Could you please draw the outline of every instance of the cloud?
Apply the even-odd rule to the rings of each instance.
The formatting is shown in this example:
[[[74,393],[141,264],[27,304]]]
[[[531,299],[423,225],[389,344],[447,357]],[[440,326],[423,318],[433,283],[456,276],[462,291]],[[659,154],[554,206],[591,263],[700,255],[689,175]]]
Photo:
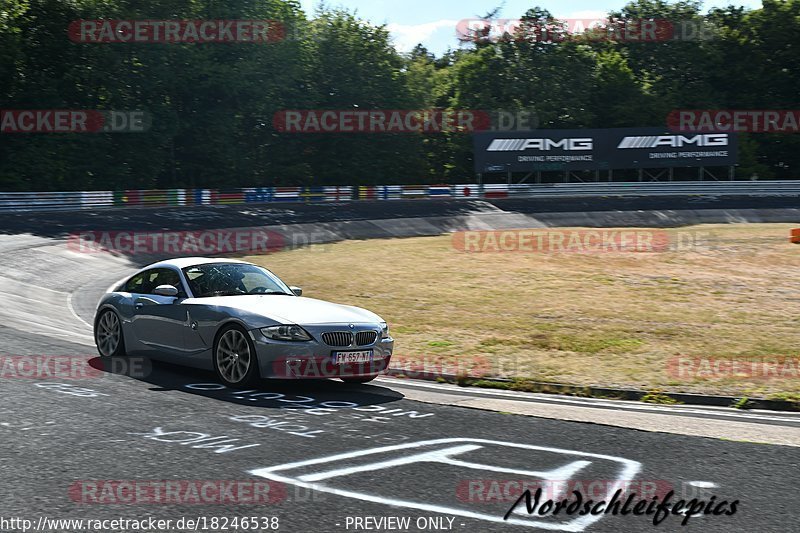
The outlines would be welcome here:
[[[418,43],[422,43],[430,48],[430,44],[434,35],[447,31],[447,38],[455,42],[455,37],[458,20],[441,19],[437,21],[424,23],[413,25],[406,25],[394,23],[387,24],[387,28],[391,33],[395,47],[402,52],[407,52],[413,49]]]

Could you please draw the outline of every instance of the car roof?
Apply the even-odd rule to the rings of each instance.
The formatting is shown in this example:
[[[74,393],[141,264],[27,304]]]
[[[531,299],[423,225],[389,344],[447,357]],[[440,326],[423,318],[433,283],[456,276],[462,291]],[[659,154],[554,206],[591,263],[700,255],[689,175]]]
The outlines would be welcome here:
[[[244,261],[232,259],[220,258],[190,257],[184,258],[177,258],[163,261],[149,265],[140,270],[148,270],[154,268],[158,268],[171,267],[181,269],[198,265],[211,264],[231,263],[250,264]]]

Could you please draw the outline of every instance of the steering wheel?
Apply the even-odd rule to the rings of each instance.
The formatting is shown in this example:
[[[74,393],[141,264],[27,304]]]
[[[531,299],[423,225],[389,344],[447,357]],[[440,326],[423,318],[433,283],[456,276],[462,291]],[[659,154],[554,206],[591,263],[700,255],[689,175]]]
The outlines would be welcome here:
[[[250,294],[261,294],[269,292],[271,292],[271,289],[267,287],[261,286],[254,288],[247,293]]]

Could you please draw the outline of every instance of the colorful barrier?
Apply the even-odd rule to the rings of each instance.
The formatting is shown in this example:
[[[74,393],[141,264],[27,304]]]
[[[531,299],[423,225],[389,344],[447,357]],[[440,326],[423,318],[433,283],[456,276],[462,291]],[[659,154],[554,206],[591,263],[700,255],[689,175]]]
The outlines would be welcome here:
[[[352,201],[353,197],[353,188],[349,186],[325,186],[325,196],[324,201],[333,202]]]
[[[487,199],[498,199],[507,198],[509,195],[509,185],[505,184],[488,184],[484,186],[483,192],[483,196]]]
[[[403,193],[403,187],[399,185],[389,185],[385,186],[377,186],[381,193],[380,199],[385,200],[398,200],[402,199]]]
[[[478,185],[473,184],[471,185],[456,185],[452,186],[452,192],[454,197],[459,198],[480,198],[480,190]]]
[[[800,180],[792,181],[670,182],[620,183],[610,182],[543,184],[497,184],[332,186],[262,187],[235,189],[184,189],[56,192],[0,192],[0,212],[14,212],[125,207],[232,205],[279,202],[301,203],[434,199],[499,199],[511,197],[570,197],[702,195],[740,195],[800,196]]]
[[[200,206],[207,205],[236,205],[254,203],[290,202],[296,203],[347,202],[358,200],[387,200],[471,197],[479,195],[477,185],[375,185],[369,186],[257,187],[237,189],[188,189],[142,190],[18,193],[14,192],[0,193],[0,211],[27,211],[125,207]]]

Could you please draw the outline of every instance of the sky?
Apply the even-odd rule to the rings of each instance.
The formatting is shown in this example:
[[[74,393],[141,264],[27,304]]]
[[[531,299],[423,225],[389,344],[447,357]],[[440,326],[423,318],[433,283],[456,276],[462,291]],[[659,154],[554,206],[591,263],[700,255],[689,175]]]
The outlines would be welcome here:
[[[498,6],[502,6],[498,18],[517,19],[530,8],[537,5],[548,10],[558,18],[602,18],[609,10],[618,10],[626,4],[625,0],[413,0],[325,0],[330,7],[343,7],[376,25],[387,24],[399,51],[408,51],[420,42],[438,56],[450,48],[457,48],[456,27],[460,20],[479,18]],[[761,0],[705,0],[702,8],[722,7],[731,4],[754,8],[761,8]],[[308,15],[313,15],[315,6],[319,4],[319,0],[300,0],[303,8]]]

